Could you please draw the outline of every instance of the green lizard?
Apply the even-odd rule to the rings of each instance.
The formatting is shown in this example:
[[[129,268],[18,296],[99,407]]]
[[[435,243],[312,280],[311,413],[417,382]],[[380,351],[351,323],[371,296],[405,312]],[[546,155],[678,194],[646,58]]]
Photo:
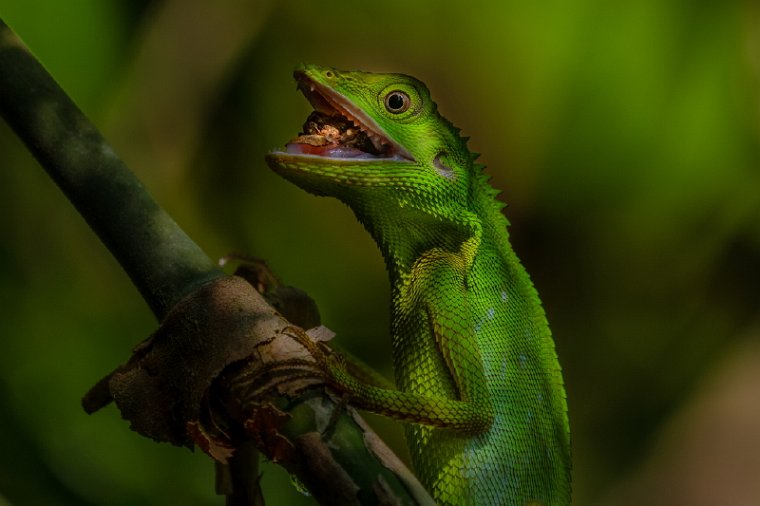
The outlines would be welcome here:
[[[315,109],[304,126],[304,131],[283,150],[269,153],[266,161],[275,171],[312,194],[334,196],[349,206],[377,243],[386,262],[392,289],[393,362],[398,390],[381,387],[352,375],[343,361],[327,358],[320,362],[331,386],[346,394],[356,406],[411,423],[406,428],[414,469],[438,503],[462,505],[566,505],[570,503],[570,459],[569,432],[563,381],[547,322],[535,289],[509,244],[507,226],[497,195],[457,129],[439,114],[424,83],[406,75],[348,72],[308,65],[299,67],[294,74],[299,87]]]

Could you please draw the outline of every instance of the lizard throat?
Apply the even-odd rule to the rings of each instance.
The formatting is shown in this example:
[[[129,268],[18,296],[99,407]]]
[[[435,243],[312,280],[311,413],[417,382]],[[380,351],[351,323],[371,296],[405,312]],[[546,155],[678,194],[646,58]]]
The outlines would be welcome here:
[[[385,160],[413,161],[412,157],[402,146],[390,139],[376,122],[339,93],[310,79],[303,71],[294,73],[299,89],[309,101],[314,109],[305,122],[299,135],[286,144],[285,153],[293,155],[302,155],[330,159]]]

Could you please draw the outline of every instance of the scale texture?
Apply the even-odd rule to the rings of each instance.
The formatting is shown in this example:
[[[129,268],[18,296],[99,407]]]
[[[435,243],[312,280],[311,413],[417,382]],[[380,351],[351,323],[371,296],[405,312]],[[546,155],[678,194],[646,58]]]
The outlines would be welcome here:
[[[271,168],[313,194],[336,197],[348,205],[376,241],[384,257],[392,287],[392,328],[394,368],[398,390],[366,382],[351,374],[343,362],[331,356],[323,361],[326,376],[334,388],[350,395],[352,404],[408,423],[407,437],[416,473],[438,503],[456,505],[570,505],[570,442],[564,386],[550,331],[537,292],[512,249],[500,201],[457,128],[439,114],[424,83],[406,75],[351,72],[306,65],[295,72],[299,87],[324,118],[336,113],[365,131],[376,149],[366,157],[339,145],[342,139],[323,141],[321,126],[282,151],[274,151],[266,157]],[[341,122],[339,136],[353,136]],[[300,140],[322,145],[306,150]]]

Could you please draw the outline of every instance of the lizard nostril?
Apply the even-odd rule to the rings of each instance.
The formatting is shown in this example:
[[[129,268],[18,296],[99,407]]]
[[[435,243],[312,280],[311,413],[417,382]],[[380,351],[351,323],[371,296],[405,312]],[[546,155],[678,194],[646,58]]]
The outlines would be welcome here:
[[[330,78],[332,78],[334,75],[332,71],[326,71],[325,73],[325,77]]]

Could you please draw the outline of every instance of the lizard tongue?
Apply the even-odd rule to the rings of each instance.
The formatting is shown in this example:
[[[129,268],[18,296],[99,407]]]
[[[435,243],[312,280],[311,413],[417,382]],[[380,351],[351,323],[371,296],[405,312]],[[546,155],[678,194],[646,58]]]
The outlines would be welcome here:
[[[362,151],[356,148],[341,146],[336,144],[332,144],[320,146],[316,146],[304,143],[291,142],[285,145],[286,152],[290,154],[302,154],[333,158],[380,158],[379,156]]]

